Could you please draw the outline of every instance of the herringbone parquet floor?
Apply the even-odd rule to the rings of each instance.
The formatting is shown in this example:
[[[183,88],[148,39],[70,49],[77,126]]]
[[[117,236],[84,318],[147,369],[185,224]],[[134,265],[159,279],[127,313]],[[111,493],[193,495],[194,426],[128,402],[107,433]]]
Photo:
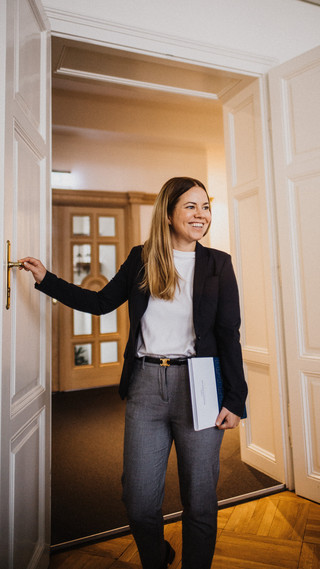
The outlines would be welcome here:
[[[320,569],[320,505],[301,498],[291,492],[286,491],[282,493],[221,510],[218,515],[218,532],[216,550],[211,569]],[[129,535],[52,555],[49,569],[141,569],[139,558],[133,538]],[[176,557],[169,569],[181,569],[181,522],[165,525],[165,535],[176,551]]]

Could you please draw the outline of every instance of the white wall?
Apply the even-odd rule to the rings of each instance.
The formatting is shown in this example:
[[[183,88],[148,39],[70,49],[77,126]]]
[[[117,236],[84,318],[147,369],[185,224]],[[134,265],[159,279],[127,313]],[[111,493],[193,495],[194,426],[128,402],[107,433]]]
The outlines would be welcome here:
[[[184,175],[198,178],[206,184],[213,201],[213,222],[210,234],[210,243],[217,248],[229,251],[229,236],[222,114],[221,104],[217,102],[163,103],[141,100],[114,98],[54,89],[53,94],[53,170],[72,171],[74,188],[113,191],[139,191],[158,193],[163,183],[170,177]],[[142,239],[145,239],[148,226],[146,212],[142,216]]]
[[[182,57],[193,50],[198,52],[199,60],[214,63],[219,62],[221,56],[233,66],[243,70],[248,68],[250,58],[257,63],[260,57],[269,58],[275,62],[283,62],[314,47],[319,45],[320,7],[297,0],[188,0],[160,0],[94,0],[44,0],[43,2],[51,22],[53,32],[85,36],[91,41],[99,41],[140,50],[147,50]]]

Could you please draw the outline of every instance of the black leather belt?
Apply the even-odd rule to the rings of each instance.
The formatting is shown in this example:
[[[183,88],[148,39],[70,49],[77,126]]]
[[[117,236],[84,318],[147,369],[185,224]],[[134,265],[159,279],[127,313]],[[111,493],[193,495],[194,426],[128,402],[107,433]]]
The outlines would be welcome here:
[[[145,362],[150,363],[157,364],[163,367],[168,367],[172,365],[186,365],[188,361],[188,358],[159,358],[148,356],[144,356],[144,358],[138,358],[140,359],[144,359]]]

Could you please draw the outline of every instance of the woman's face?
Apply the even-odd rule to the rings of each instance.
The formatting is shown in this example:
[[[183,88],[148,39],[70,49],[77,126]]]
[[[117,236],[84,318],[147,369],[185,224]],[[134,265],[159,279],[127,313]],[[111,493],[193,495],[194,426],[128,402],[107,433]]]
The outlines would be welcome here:
[[[171,235],[172,245],[174,249],[184,251],[192,251],[195,249],[196,241],[200,240],[206,232],[211,219],[210,207],[207,195],[204,189],[197,186],[194,186],[183,194],[180,197],[169,220],[171,231]]]

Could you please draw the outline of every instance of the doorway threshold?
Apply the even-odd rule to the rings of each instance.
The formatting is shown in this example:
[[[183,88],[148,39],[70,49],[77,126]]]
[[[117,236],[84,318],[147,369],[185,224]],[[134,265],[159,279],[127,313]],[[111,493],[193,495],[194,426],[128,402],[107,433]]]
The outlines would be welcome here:
[[[280,484],[254,491],[248,493],[222,500],[218,501],[218,509],[222,509],[257,499],[281,492],[287,490],[286,484]]]
[[[55,553],[59,551],[80,547],[87,543],[97,542],[123,536],[132,533],[128,524],[124,526],[120,527],[75,539],[57,544],[51,545],[50,550],[51,553]],[[218,509],[222,509],[274,494],[282,492],[286,490],[286,484],[279,484],[268,488],[265,488],[230,498],[218,501]],[[164,523],[172,523],[181,519],[182,511],[178,511],[173,513],[164,515]]]

